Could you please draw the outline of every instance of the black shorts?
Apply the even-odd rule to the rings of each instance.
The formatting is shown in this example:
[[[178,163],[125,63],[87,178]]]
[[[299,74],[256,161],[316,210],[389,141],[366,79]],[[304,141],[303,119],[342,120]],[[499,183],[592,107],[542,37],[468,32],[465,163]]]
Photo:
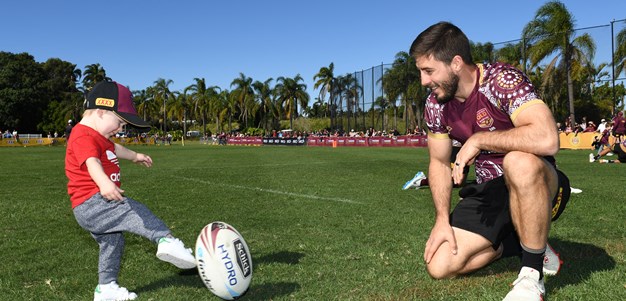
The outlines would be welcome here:
[[[622,144],[616,142],[613,148],[613,153],[614,153],[618,156],[618,160],[622,163],[626,163],[626,154],[620,145]]]
[[[463,199],[459,202],[450,215],[450,222],[452,226],[459,228],[481,235],[491,242],[495,250],[506,237],[515,232],[510,213],[509,204],[509,193],[503,176],[487,182],[480,184],[473,183],[467,185],[459,191],[459,196]],[[565,207],[569,199],[571,191],[569,180],[565,174],[557,170],[559,190],[552,202],[552,221],[558,219]]]

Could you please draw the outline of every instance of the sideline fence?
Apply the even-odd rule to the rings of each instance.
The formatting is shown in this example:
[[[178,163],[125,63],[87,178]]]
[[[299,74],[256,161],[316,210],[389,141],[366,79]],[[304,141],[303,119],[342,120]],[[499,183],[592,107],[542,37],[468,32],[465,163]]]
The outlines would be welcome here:
[[[330,109],[331,128],[347,131],[351,129],[362,130],[372,128],[389,131],[395,129],[403,132],[408,128],[412,128],[411,121],[406,118],[402,109],[407,101],[410,103],[416,100],[403,100],[401,96],[396,99],[386,99],[386,93],[383,88],[384,75],[391,68],[393,64],[386,64],[382,64],[366,69],[346,74],[343,78],[350,77],[356,81],[356,87],[352,86],[351,91],[344,91],[325,101]],[[590,78],[588,84],[592,90],[600,86],[607,84],[611,87],[625,83],[626,78],[615,73],[614,53],[616,49],[615,41],[618,33],[626,27],[626,19],[611,21],[607,24],[592,26],[576,29],[573,38],[587,34],[594,40],[597,47],[594,62],[596,68],[605,63],[604,68]],[[507,51],[512,49],[520,59],[517,63],[524,72],[529,65],[527,52],[529,45],[524,37],[502,42],[486,42],[482,45],[490,45],[491,52],[487,53],[486,61],[503,61]],[[543,99],[555,112],[568,111],[567,97]],[[617,99],[613,91],[612,99],[606,99],[616,109],[624,105],[624,99]],[[554,57],[545,59],[546,64]]]

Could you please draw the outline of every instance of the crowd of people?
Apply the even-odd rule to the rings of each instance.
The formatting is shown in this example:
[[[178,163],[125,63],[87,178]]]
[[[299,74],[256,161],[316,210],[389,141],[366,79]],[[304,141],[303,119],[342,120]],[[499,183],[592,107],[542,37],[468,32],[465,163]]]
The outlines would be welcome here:
[[[587,117],[582,117],[580,123],[572,123],[570,117],[566,118],[564,122],[556,124],[559,131],[568,135],[572,133],[576,134],[580,133],[595,132],[603,134],[608,130],[608,133],[618,137],[626,134],[626,118],[624,118],[622,110],[609,120],[602,118],[598,124],[590,120],[588,122]]]

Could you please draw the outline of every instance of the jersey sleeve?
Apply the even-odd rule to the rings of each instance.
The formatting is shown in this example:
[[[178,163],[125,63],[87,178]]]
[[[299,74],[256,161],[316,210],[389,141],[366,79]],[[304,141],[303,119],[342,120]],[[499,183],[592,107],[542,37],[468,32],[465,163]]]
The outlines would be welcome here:
[[[508,65],[502,64],[490,70],[487,76],[486,94],[491,95],[490,100],[495,105],[510,116],[511,120],[515,120],[518,114],[528,107],[535,104],[544,103],[539,98],[530,80],[519,70]]]
[[[439,104],[435,97],[433,93],[427,98],[424,113],[424,119],[428,129],[428,137],[436,139],[445,139],[449,138],[448,134],[448,130],[445,125],[443,119],[443,109],[445,105]]]

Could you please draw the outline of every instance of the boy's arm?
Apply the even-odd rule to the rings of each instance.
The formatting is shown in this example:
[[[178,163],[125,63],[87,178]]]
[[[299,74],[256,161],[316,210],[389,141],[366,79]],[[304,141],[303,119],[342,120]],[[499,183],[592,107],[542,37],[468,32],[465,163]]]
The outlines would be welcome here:
[[[94,157],[90,157],[85,161],[89,174],[99,188],[101,195],[106,199],[119,201],[123,200],[123,195],[124,191],[120,188],[112,181],[109,178],[104,171],[100,160]]]
[[[115,151],[118,158],[129,160],[135,163],[139,163],[147,167],[151,167],[152,163],[151,157],[147,155],[133,151],[121,145],[116,143],[115,146]]]

